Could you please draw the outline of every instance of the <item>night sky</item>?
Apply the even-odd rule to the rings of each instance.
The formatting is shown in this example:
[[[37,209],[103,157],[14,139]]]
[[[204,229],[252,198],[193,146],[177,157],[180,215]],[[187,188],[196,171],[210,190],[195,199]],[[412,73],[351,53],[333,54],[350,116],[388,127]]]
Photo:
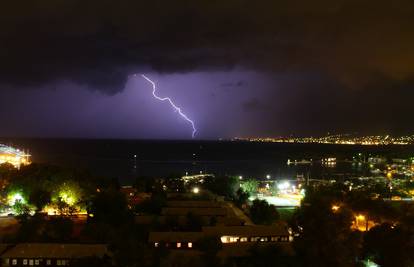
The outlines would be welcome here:
[[[414,132],[413,114],[414,92],[414,0],[313,0],[256,1],[234,0],[153,0],[149,1],[133,0],[110,1],[106,0],[42,0],[38,1],[6,1],[0,9],[0,126],[0,136],[11,137],[139,138],[191,139],[191,126],[165,102],[159,102],[153,98],[151,85],[141,77],[132,75],[144,73],[157,83],[159,96],[172,98],[195,123],[198,131],[196,138],[203,139],[229,138],[239,136],[320,135],[329,132],[371,134],[402,134]]]

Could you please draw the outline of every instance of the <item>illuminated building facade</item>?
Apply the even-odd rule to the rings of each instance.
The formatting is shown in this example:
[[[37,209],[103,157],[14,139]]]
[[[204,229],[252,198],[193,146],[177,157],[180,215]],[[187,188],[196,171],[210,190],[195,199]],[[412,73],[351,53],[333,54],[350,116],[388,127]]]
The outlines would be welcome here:
[[[293,236],[290,230],[283,224],[266,226],[261,225],[247,226],[214,226],[202,227],[202,232],[150,232],[149,237],[149,243],[156,247],[163,246],[172,249],[197,249],[199,241],[207,237],[217,237],[222,244],[224,250],[230,249],[234,252],[235,248],[239,247],[242,251],[244,255],[251,246],[262,244],[260,245],[273,244],[288,244],[293,241]]]
[[[11,163],[14,167],[19,168],[22,166],[30,164],[30,155],[27,153],[18,149],[8,146],[1,144],[0,145],[0,164],[7,163]]]

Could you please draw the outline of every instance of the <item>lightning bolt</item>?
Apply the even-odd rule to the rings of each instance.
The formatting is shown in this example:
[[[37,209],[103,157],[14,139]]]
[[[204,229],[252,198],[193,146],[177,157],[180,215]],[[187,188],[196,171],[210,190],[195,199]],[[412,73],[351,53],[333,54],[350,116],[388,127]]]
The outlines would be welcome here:
[[[195,127],[195,123],[184,113],[182,112],[181,108],[175,105],[171,98],[167,97],[161,97],[157,96],[156,91],[156,85],[153,81],[143,74],[141,74],[142,77],[152,85],[152,94],[154,98],[160,101],[167,101],[173,108],[176,112],[178,112],[181,117],[185,120],[191,124],[192,130],[192,138],[194,138],[197,131]]]

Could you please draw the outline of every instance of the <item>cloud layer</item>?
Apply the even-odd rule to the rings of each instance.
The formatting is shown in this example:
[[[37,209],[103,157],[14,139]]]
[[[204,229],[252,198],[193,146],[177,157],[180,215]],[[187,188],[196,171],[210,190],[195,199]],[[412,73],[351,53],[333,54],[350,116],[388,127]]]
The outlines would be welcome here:
[[[409,0],[386,1],[382,0],[330,0],[248,1],[244,0],[154,1],[129,0],[117,1],[99,0],[84,1],[45,0],[28,2],[10,1],[3,4],[0,14],[0,82],[17,87],[36,86],[58,80],[68,79],[112,94],[123,88],[128,74],[143,70],[152,70],[163,73],[218,70],[229,70],[236,66],[270,73],[311,71],[323,73],[325,77],[336,80],[345,87],[356,89],[368,87],[376,83],[378,77],[388,81],[403,82],[412,78],[414,70],[414,36],[412,32],[414,24],[414,2]]]

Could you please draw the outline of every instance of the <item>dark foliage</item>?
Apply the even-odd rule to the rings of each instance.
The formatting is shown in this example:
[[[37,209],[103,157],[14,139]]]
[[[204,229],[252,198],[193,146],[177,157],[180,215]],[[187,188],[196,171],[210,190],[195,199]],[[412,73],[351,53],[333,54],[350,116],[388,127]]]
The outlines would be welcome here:
[[[275,222],[279,217],[278,211],[274,205],[271,205],[267,202],[263,200],[255,199],[252,204],[250,208],[250,216],[252,220],[255,224],[271,224]]]

